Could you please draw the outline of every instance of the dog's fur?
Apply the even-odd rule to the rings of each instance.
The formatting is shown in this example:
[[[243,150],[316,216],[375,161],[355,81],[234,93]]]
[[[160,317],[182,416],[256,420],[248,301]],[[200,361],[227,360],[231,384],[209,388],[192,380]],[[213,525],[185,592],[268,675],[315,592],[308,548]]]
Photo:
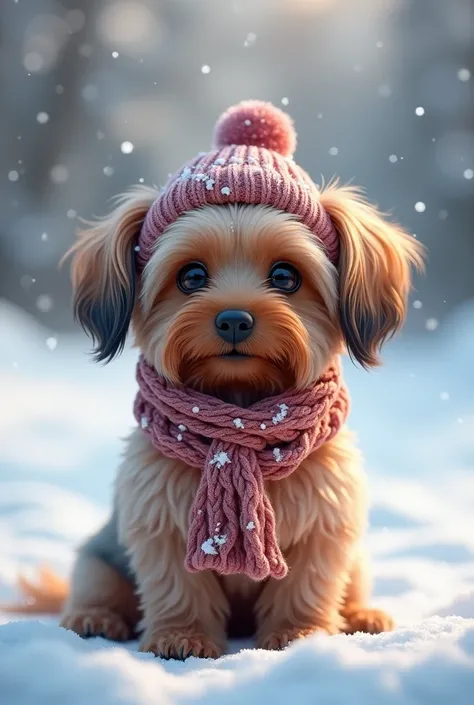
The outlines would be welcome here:
[[[242,205],[210,206],[182,215],[162,235],[144,272],[136,277],[133,257],[137,234],[156,193],[148,188],[136,189],[123,198],[110,216],[84,231],[71,251],[76,316],[96,341],[96,358],[108,361],[121,351],[131,322],[136,343],[150,363],[175,384],[185,384],[242,406],[292,387],[303,388],[318,378],[333,355],[346,350],[355,361],[368,368],[379,364],[378,352],[383,342],[401,327],[405,317],[411,266],[422,267],[422,249],[419,243],[385,218],[354,189],[333,183],[321,191],[321,201],[340,235],[341,255],[338,269],[330,263],[321,244],[295,217],[269,207]],[[126,547],[135,584],[113,565],[89,550],[80,551],[63,611],[62,624],[82,635],[102,633],[113,639],[128,639],[136,630],[142,633],[141,649],[165,656],[216,656],[223,653],[228,633],[254,632],[260,648],[281,648],[294,639],[320,630],[329,633],[361,631],[377,632],[392,628],[391,617],[370,608],[367,563],[360,550],[367,517],[365,481],[356,447],[350,432],[346,429],[309,456],[293,474],[266,487],[275,511],[278,540],[290,568],[287,578],[256,583],[243,576],[220,577],[208,571],[190,575],[183,567],[189,512],[199,481],[199,471],[161,455],[138,429],[130,435],[116,481],[114,507],[116,541]],[[235,361],[221,356],[231,347],[216,335],[213,322],[218,312],[228,308],[250,310],[256,321],[255,331],[238,348],[250,356]],[[274,261],[290,261],[302,274],[302,287],[289,297],[265,285],[269,270]],[[187,297],[176,286],[176,274],[184,264],[204,260],[210,274],[209,286]],[[50,577],[34,596],[37,608],[55,589]],[[62,602],[65,590],[59,585],[58,602]]]

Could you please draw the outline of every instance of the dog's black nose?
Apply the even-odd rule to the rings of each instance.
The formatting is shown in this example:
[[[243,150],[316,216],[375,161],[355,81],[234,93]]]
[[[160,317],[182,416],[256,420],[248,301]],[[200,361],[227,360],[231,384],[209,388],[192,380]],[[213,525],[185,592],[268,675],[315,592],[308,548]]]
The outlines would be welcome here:
[[[218,335],[224,340],[235,345],[245,340],[251,334],[254,324],[254,318],[249,312],[240,310],[224,310],[219,313],[215,320],[215,325]]]

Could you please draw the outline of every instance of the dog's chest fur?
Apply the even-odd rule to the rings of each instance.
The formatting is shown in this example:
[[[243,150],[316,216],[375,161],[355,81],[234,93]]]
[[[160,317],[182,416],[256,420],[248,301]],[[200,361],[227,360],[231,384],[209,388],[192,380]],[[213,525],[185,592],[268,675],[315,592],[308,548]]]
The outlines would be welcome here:
[[[335,535],[345,527],[358,531],[365,519],[365,502],[361,501],[364,491],[359,454],[348,431],[344,428],[336,437],[308,456],[296,471],[286,478],[266,484],[266,489],[275,513],[277,536],[282,551],[288,555],[294,546],[304,541],[309,532],[318,531],[322,536]],[[127,534],[132,531],[146,532],[151,543],[155,535],[165,533],[171,541],[181,544],[184,556],[190,510],[199,484],[200,472],[178,460],[168,458],[160,454],[141,431],[137,430],[130,437],[126,453],[118,474],[115,500],[118,517],[118,539],[127,544]],[[247,599],[259,590],[259,585],[243,575],[222,577],[223,588],[230,595]]]

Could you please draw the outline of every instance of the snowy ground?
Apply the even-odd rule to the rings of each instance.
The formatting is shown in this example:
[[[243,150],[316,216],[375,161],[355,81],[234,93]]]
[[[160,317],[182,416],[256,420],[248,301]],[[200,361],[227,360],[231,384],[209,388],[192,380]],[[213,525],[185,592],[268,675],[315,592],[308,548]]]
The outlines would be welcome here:
[[[346,375],[353,397],[352,427],[356,429],[367,460],[373,503],[368,541],[374,560],[375,604],[393,612],[400,626],[392,635],[314,638],[280,653],[233,649],[237,652],[215,662],[163,662],[98,639],[85,642],[58,628],[51,619],[11,623],[0,615],[0,705],[83,705],[184,705],[188,703],[254,705],[272,697],[274,705],[326,703],[349,705],[395,703],[471,703],[474,690],[474,359],[474,309],[463,309],[449,324],[426,335],[424,343],[414,346],[401,338],[387,353],[385,367],[373,374],[362,373],[346,363]],[[41,328],[17,310],[0,301],[0,602],[12,596],[16,573],[46,562],[65,575],[71,564],[74,545],[98,526],[107,513],[111,484],[120,449],[120,440],[132,425],[131,402],[135,391],[133,350],[108,367],[94,366],[84,353],[87,344],[82,337],[58,338]]]

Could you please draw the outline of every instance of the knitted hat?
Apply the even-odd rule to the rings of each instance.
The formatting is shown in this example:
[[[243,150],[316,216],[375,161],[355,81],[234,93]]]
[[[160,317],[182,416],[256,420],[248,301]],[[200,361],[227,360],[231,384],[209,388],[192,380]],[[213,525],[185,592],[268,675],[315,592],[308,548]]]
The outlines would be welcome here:
[[[259,101],[245,101],[227,110],[217,122],[214,133],[214,148],[209,152],[200,154],[189,162],[173,176],[149,209],[142,227],[138,242],[137,263],[142,269],[151,257],[156,240],[182,213],[207,205],[235,203],[268,205],[295,215],[320,239],[331,262],[337,264],[339,252],[338,236],[328,215],[320,203],[318,189],[304,170],[295,164],[292,157],[296,147],[296,135],[291,118],[272,104]]]

